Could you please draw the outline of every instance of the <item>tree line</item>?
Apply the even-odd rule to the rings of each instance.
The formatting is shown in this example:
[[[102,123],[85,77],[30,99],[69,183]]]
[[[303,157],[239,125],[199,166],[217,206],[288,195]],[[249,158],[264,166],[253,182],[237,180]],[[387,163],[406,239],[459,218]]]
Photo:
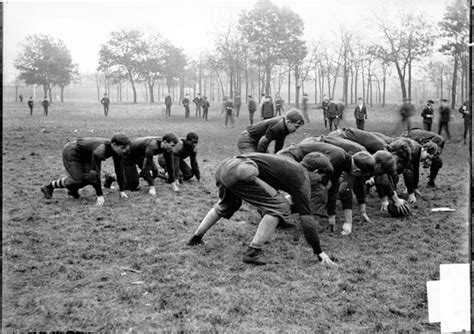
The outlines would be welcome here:
[[[236,23],[231,23],[217,33],[213,50],[193,58],[186,55],[183,49],[175,46],[159,34],[147,34],[137,29],[124,29],[113,32],[100,48],[96,75],[98,100],[102,90],[110,94],[113,88],[119,102],[122,98],[122,86],[128,82],[133,92],[133,102],[137,103],[137,85],[144,85],[147,101],[154,103],[156,88],[165,86],[169,94],[178,90],[177,99],[182,100],[186,91],[209,93],[212,100],[219,100],[225,95],[232,97],[236,95],[261,94],[286,96],[287,102],[299,105],[301,94],[311,90],[315,102],[322,101],[324,96],[336,97],[336,92],[342,91],[341,98],[345,104],[352,103],[360,96],[369,104],[377,103],[385,105],[388,79],[397,78],[401,99],[427,95],[430,87],[435,87],[437,98],[450,98],[453,108],[457,98],[463,100],[468,97],[469,46],[469,6],[466,0],[455,0],[447,6],[442,19],[438,22],[431,22],[420,13],[401,11],[392,22],[376,15],[371,19],[370,31],[374,38],[368,42],[358,33],[341,27],[329,41],[308,42],[303,39],[304,23],[300,16],[287,7],[279,7],[268,0],[258,0],[252,8],[241,12]],[[64,88],[78,79],[77,67],[63,42],[44,35],[28,36],[14,66],[20,71],[19,79],[30,85],[36,84],[43,86],[44,93],[51,97],[51,89],[55,86],[61,87],[61,102]],[[414,95],[414,88],[422,89]]]

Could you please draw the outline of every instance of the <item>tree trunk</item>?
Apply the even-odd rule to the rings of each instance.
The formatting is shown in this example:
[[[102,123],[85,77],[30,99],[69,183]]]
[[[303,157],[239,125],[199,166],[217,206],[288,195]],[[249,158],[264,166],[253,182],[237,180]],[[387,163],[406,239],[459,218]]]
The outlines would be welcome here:
[[[407,97],[407,91],[405,81],[405,76],[402,72],[400,67],[398,63],[395,63],[400,82],[402,94],[402,99],[406,99]]]
[[[386,74],[384,71],[383,82],[382,105],[383,109],[385,107],[386,99]]]
[[[63,103],[64,101],[64,86],[59,87],[61,88],[60,93],[60,102]]]
[[[412,64],[411,59],[408,63],[408,98],[411,99],[412,97]]]
[[[441,69],[440,82],[440,96],[439,94],[440,102],[443,98],[443,83],[444,75],[444,71],[445,70]]]
[[[133,103],[136,104],[137,102],[137,94],[135,84],[133,79],[132,74],[129,70],[128,73],[129,77],[129,81],[132,87],[133,97]]]
[[[289,64],[288,67],[288,90],[287,103],[290,104],[291,102],[291,64]]]
[[[154,88],[155,82],[154,80],[150,80],[148,84],[149,94],[149,99],[150,103],[155,103],[154,94]]]
[[[457,82],[458,62],[459,60],[457,56],[454,56],[454,65],[452,82],[451,95],[451,108],[455,108],[456,98]]]
[[[265,77],[266,75],[265,82],[265,93],[266,95],[270,95],[271,93],[271,70],[272,70],[271,66],[267,65],[265,67]]]
[[[300,79],[299,66],[295,64],[294,68],[295,82],[295,104],[296,108],[299,108],[299,96],[300,88],[302,88],[300,84]]]

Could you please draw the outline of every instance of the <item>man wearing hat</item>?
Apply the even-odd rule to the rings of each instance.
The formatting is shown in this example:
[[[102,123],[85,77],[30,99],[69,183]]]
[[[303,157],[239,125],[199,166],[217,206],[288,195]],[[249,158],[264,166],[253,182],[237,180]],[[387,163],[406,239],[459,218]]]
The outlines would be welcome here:
[[[240,110],[241,104],[242,103],[240,94],[236,94],[236,96],[234,98],[234,104],[236,112],[236,117],[239,117]]]
[[[276,116],[281,116],[284,109],[283,108],[284,103],[285,101],[279,96],[277,96],[275,101],[276,107]]]
[[[123,166],[123,157],[129,155],[130,143],[129,137],[122,133],[117,133],[110,140],[102,138],[79,138],[75,141],[67,143],[64,147],[63,152],[63,162],[68,176],[51,182],[41,187],[41,190],[47,199],[51,198],[55,188],[67,188],[69,195],[77,199],[80,196],[78,190],[88,185],[92,185],[96,191],[97,199],[96,205],[102,206],[105,201],[103,195],[100,179],[102,161],[112,157],[114,162],[115,171],[120,190],[120,197],[127,198],[124,188],[124,182],[125,178]]]
[[[446,99],[442,99],[440,108],[439,109],[439,119],[438,134],[441,135],[441,132],[443,128],[445,129],[448,139],[447,143],[451,140],[449,129],[449,124],[451,116],[451,110],[448,105],[448,100]]]
[[[180,182],[190,180],[194,175],[199,182],[200,179],[200,173],[199,166],[197,160],[197,146],[199,139],[197,133],[193,132],[189,132],[186,136],[186,138],[182,138],[174,148],[173,153],[173,165],[174,175]],[[161,167],[166,169],[166,158],[164,154],[160,154],[158,157],[158,162]],[[189,157],[190,161],[190,167],[185,160]]]
[[[50,105],[50,102],[46,96],[45,96],[41,103],[42,107],[43,105],[45,117],[46,116],[48,115],[48,109]]]
[[[464,121],[463,144],[465,145],[466,143],[466,138],[469,131],[471,127],[471,118],[470,105],[469,101],[465,101],[461,107],[460,106],[459,112],[462,114]]]
[[[261,120],[264,120],[272,118],[275,116],[274,110],[274,106],[270,96],[268,95],[267,95],[261,107]]]
[[[191,246],[202,244],[202,236],[223,217],[229,219],[241,206],[243,201],[256,206],[263,215],[253,239],[243,257],[243,262],[256,265],[263,265],[267,263],[262,252],[263,245],[270,239],[279,223],[288,221],[292,212],[289,202],[279,189],[289,194],[294,204],[295,213],[298,213],[305,238],[312,248],[314,253],[323,264],[334,265],[328,255],[322,250],[319,239],[316,222],[311,213],[310,202],[311,184],[318,182],[325,176],[332,174],[332,167],[327,157],[320,153],[308,154],[300,164],[285,157],[261,153],[252,153],[226,159],[218,167],[215,174],[217,184],[219,191],[219,200],[203,219],[187,244]]]
[[[109,111],[109,107],[110,101],[107,95],[107,93],[104,93],[104,95],[100,102],[103,105],[104,109],[104,115],[107,116]]]
[[[364,105],[363,100],[360,96],[358,99],[358,104],[355,109],[354,112],[354,117],[356,121],[356,125],[357,129],[364,130],[365,119],[366,121],[367,119],[367,112],[365,104]]]
[[[164,154],[165,170],[168,174],[168,183],[171,183],[172,187],[175,192],[179,190],[175,181],[174,165],[173,158],[173,150],[178,141],[178,137],[172,133],[167,133],[162,137],[143,137],[133,139],[130,144],[130,153],[124,159],[124,167],[125,179],[124,190],[136,191],[139,190],[139,182],[141,176],[148,183],[150,195],[155,196],[156,192],[154,180],[158,175],[158,169],[153,160],[154,155]],[[110,188],[112,183],[117,180],[116,175],[106,174],[104,185],[105,188]],[[137,166],[140,170],[140,173],[137,172]]]
[[[209,100],[208,102],[207,96],[203,96],[201,104],[203,111],[203,117],[207,122],[208,120],[208,112],[210,105]]]
[[[196,110],[196,117],[201,117],[201,106],[202,100],[201,95],[199,92],[196,97],[193,100],[194,104],[195,102]]]
[[[423,110],[421,114],[421,116],[423,119],[423,129],[426,131],[431,131],[432,124],[434,115],[434,111],[432,106],[435,102],[431,100],[427,100],[427,105]]]
[[[189,100],[189,96],[190,95],[186,94],[184,99],[182,100],[182,104],[185,110],[185,118],[189,118],[190,113],[189,106],[190,101]]]
[[[167,116],[171,116],[171,113],[172,99],[170,95],[171,94],[167,94],[164,101],[165,102],[166,110],[165,115]]]
[[[248,106],[249,116],[250,125],[252,125],[254,120],[254,114],[257,109],[257,104],[255,100],[253,99],[252,95],[249,95],[248,98],[249,98],[248,102]]]

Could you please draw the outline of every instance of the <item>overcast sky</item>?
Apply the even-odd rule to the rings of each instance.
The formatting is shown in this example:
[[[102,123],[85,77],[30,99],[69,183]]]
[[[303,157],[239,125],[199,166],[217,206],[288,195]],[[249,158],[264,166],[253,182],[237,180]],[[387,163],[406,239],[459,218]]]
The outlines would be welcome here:
[[[79,64],[79,72],[94,72],[97,66],[99,46],[107,41],[111,32],[126,28],[137,28],[143,31],[157,32],[177,46],[183,48],[186,54],[194,57],[203,51],[212,50],[216,34],[219,30],[227,27],[230,22],[237,22],[239,14],[244,9],[252,9],[256,0],[235,0],[231,1],[205,0],[161,0],[150,2],[134,2],[126,1],[92,2],[76,1],[48,2],[38,1],[34,2],[10,1],[4,3],[4,81],[10,81],[15,75],[13,61],[20,50],[22,43],[28,35],[40,33],[50,35],[63,40],[70,51],[74,62]],[[329,40],[343,26],[352,30],[362,30],[363,37],[370,38],[371,34],[366,26],[375,11],[388,18],[402,8],[422,12],[435,23],[441,20],[447,4],[453,2],[445,0],[272,0],[276,5],[288,7],[301,16],[305,24],[305,39],[312,42],[321,39]]]

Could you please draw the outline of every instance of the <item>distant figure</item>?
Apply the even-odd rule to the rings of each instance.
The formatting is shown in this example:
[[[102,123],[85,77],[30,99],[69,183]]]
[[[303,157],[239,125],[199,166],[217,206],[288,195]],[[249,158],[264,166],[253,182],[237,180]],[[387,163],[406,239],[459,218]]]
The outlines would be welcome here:
[[[330,98],[329,101],[327,115],[328,120],[329,124],[329,130],[332,131],[333,131],[333,125],[335,131],[337,128],[337,120],[339,116],[338,107],[336,103],[334,102],[332,98]]]
[[[27,104],[30,110],[30,114],[31,116],[33,115],[33,111],[34,103],[33,98],[30,96],[28,100]]]
[[[23,104],[23,95],[20,93],[18,97],[20,105],[21,104]]]
[[[207,98],[207,96],[203,96],[203,99],[201,104],[203,111],[203,117],[207,122],[208,120],[208,110],[210,106],[210,104]]]
[[[186,94],[184,99],[182,101],[183,106],[185,110],[185,118],[189,118],[190,111],[189,108],[189,103],[190,103],[189,99],[189,95],[187,94]]]
[[[266,99],[266,95],[263,93],[261,94],[260,103],[260,108],[261,108]]]
[[[284,110],[283,106],[285,101],[279,96],[277,96],[275,101],[276,111],[276,116],[281,116],[284,111]]]
[[[451,110],[448,105],[448,100],[446,99],[442,99],[441,104],[439,111],[440,115],[439,121],[438,134],[441,135],[441,132],[444,127],[448,137],[448,143],[451,139],[449,129],[449,123],[451,116]]]
[[[239,117],[240,110],[241,104],[241,96],[238,94],[237,94],[234,99],[234,104],[236,111],[236,117]]]
[[[225,113],[225,127],[227,127],[228,122],[230,122],[232,126],[232,128],[234,127],[233,110],[233,104],[230,98],[226,96],[224,98],[223,110]]]
[[[459,112],[463,115],[464,123],[463,142],[464,146],[466,143],[466,138],[468,133],[470,133],[471,123],[471,112],[470,105],[469,101],[465,101],[459,110]]]
[[[196,110],[196,117],[201,117],[201,106],[202,100],[201,95],[199,92],[196,97],[193,100],[194,104],[195,102]]]
[[[165,115],[169,117],[171,116],[171,112],[172,100],[170,95],[168,93],[165,98],[165,102],[166,110]]]
[[[324,120],[325,129],[327,130],[328,114],[328,108],[330,101],[327,96],[324,96],[322,103],[323,114]]]
[[[248,105],[249,117],[250,125],[252,125],[254,121],[254,114],[257,109],[256,101],[252,98],[252,95],[249,95],[248,98],[249,98]]]
[[[41,103],[42,107],[43,105],[45,117],[46,116],[48,115],[48,109],[50,105],[50,103],[47,97],[44,97],[43,101]]]
[[[107,116],[109,112],[109,108],[110,100],[107,95],[107,93],[104,93],[104,95],[100,102],[103,105],[104,109],[104,115]]]
[[[411,104],[411,100],[409,98],[405,98],[403,103],[399,111],[400,115],[400,120],[397,124],[391,135],[393,137],[398,134],[401,129],[403,132],[403,127],[405,127],[408,132],[411,130],[411,118],[415,112],[414,106]]]
[[[354,117],[356,121],[356,127],[361,130],[364,130],[365,120],[367,120],[367,113],[365,104],[363,102],[362,98],[358,97],[358,104],[355,109],[354,113]]]
[[[423,110],[421,114],[421,116],[423,119],[423,129],[427,131],[431,131],[432,124],[434,115],[434,111],[432,105],[435,102],[431,100],[427,100],[427,105]]]
[[[305,121],[305,123],[306,121],[309,125],[310,121],[308,113],[308,98],[306,93],[303,94],[302,105],[302,110]]]
[[[265,99],[265,100],[261,107],[261,118],[262,120],[269,119],[274,117],[274,106],[270,96],[266,96]]]

